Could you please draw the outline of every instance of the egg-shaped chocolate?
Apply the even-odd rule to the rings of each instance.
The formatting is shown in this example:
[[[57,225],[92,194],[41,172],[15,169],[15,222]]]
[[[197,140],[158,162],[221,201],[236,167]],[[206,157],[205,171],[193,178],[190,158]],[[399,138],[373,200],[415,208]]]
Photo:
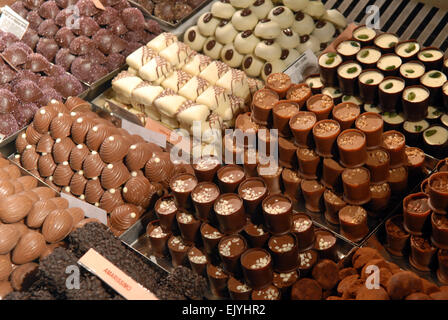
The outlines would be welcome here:
[[[111,135],[113,130],[110,126],[107,126],[103,124],[99,124],[94,126],[88,131],[86,138],[86,144],[89,148],[90,150],[94,151],[98,151],[98,150],[105,139]]]
[[[26,217],[29,211],[31,210],[33,203],[28,197],[22,194],[15,194],[1,200],[0,203],[0,220],[4,223],[14,223],[19,221]]]
[[[21,163],[22,167],[28,170],[37,169],[38,162],[39,156],[35,149],[35,146],[31,145],[28,145],[25,149],[21,155]]]
[[[44,186],[40,186],[32,189],[32,190],[39,198],[39,200],[45,200],[50,199],[56,196],[56,192],[52,189],[48,187]]]
[[[131,145],[129,149],[125,158],[125,162],[129,170],[132,171],[139,170],[145,167],[146,162],[149,160],[152,155],[151,149],[148,143],[144,142],[138,142],[138,143]]]
[[[62,240],[71,232],[73,225],[73,219],[71,215],[67,210],[63,209],[56,209],[49,214],[46,218],[43,224],[42,229],[42,233],[48,243],[56,243]]]
[[[62,191],[61,190],[61,187],[56,185],[55,183],[54,185],[53,179],[54,181],[53,176],[48,176],[50,177],[46,177],[44,181],[47,185],[58,192]]]
[[[71,135],[74,142],[78,144],[82,144],[85,143],[86,136],[90,129],[92,129],[95,125],[92,119],[92,118],[86,116],[82,116],[75,119],[73,123],[71,129]]]
[[[21,235],[19,231],[14,225],[10,224],[0,224],[0,255],[4,255],[9,253],[15,247],[19,240]]]
[[[38,201],[39,201],[39,196],[31,190],[25,190],[21,192],[16,195],[22,195],[26,197],[30,200],[31,200],[32,204],[33,204]]]
[[[153,196],[156,192],[156,188],[152,185],[146,177],[142,176],[133,176],[128,180],[124,186],[122,191],[123,197],[125,201],[138,206],[144,207],[144,208],[148,206]]]
[[[57,208],[54,202],[49,199],[45,200],[40,200],[33,204],[33,205],[29,213],[26,218],[26,224],[31,228],[36,229],[41,227],[45,219],[48,215],[51,212]]]
[[[21,183],[23,187],[24,190],[27,191],[36,188],[38,183],[38,180],[32,176],[22,176],[18,178],[17,177],[17,181]]]
[[[75,145],[70,137],[64,137],[62,138],[57,138],[53,146],[52,154],[55,162],[58,164],[65,162],[69,160],[70,154]]]
[[[73,120],[69,113],[58,113],[58,115],[51,121],[50,128],[50,132],[53,139],[68,137],[71,133],[71,128]]]
[[[12,271],[12,264],[9,255],[0,255],[0,281],[7,281]]]
[[[53,180],[55,184],[62,187],[64,186],[68,186],[72,177],[74,173],[70,167],[68,161],[66,161],[56,166],[53,176]]]
[[[153,153],[152,157],[148,160],[145,166],[145,176],[152,182],[158,182],[162,183],[167,188],[170,180],[173,175],[174,166],[170,159],[170,154],[166,152],[156,152],[158,153]]]
[[[73,111],[80,112],[89,111],[91,110],[91,106],[90,103],[80,98],[75,96],[76,97],[71,97],[67,98],[65,105],[69,111]]]
[[[38,270],[39,264],[31,262],[19,266],[15,268],[11,274],[10,279],[11,284],[15,291],[24,291],[28,290],[31,285],[37,280],[39,276]]]
[[[73,170],[78,170],[76,171],[82,170],[83,163],[86,158],[89,154],[89,150],[85,144],[78,144],[73,148],[70,154],[69,161],[70,165]]]
[[[11,164],[7,166],[2,168],[1,169],[7,173],[10,179],[15,179],[21,176],[21,172],[19,168],[15,165]]]
[[[123,204],[124,204],[124,202],[122,198],[120,190],[115,189],[112,189],[105,191],[100,200],[100,208],[104,209],[106,212],[110,213],[117,207]]]
[[[69,185],[70,187],[71,192],[75,195],[80,196],[84,194],[85,188],[88,180],[84,177],[84,173],[81,169],[80,171],[78,171],[73,175]]]
[[[31,262],[39,257],[46,247],[45,243],[45,239],[43,235],[39,232],[30,230],[22,236],[14,249],[12,253],[12,262],[19,265]]]
[[[25,131],[24,133],[19,134],[16,139],[15,144],[16,148],[18,153],[22,153],[26,147],[29,143],[27,140]]]
[[[28,144],[35,145],[38,143],[41,138],[42,138],[43,134],[37,131],[34,126],[33,124],[32,124],[28,126],[25,132],[26,134],[26,139],[28,142]]]
[[[87,178],[91,179],[95,177],[99,177],[100,176],[103,169],[106,165],[101,158],[97,151],[92,151],[85,159],[83,163],[82,169],[84,172],[84,176]]]
[[[60,197],[55,197],[50,199],[56,206],[56,208],[60,209],[64,209],[68,208],[69,204],[68,200],[64,198]]]
[[[122,161],[117,162],[106,165],[102,171],[100,178],[101,183],[104,189],[115,189],[119,187],[125,183],[129,178],[130,174],[127,168]]]
[[[57,166],[57,165],[54,161],[53,156],[50,154],[44,154],[39,157],[38,164],[38,170],[41,176],[44,177],[48,177],[52,176]]]
[[[99,153],[104,162],[109,163],[113,163],[121,160],[125,157],[129,147],[128,141],[121,135],[116,134],[108,137],[103,141],[99,149]]]
[[[102,187],[101,184],[100,180],[96,177],[92,179],[87,181],[85,188],[85,199],[88,203],[93,204],[99,203],[105,191]]]
[[[0,281],[0,300],[3,300],[9,293],[13,292],[13,289],[10,283],[11,282],[4,280],[6,281]]]
[[[110,223],[112,227],[118,230],[126,230],[130,227],[139,219],[141,210],[137,206],[130,204],[125,204],[115,208],[110,215]]]
[[[40,133],[43,134],[48,132],[49,130],[50,125],[53,118],[57,116],[57,112],[52,108],[48,107],[41,107],[36,113],[33,121],[33,125],[36,130]]]
[[[50,133],[47,133],[43,135],[42,136],[39,140],[36,147],[36,151],[40,153],[51,153],[55,142],[53,138],[51,137]]]
[[[80,208],[76,207],[72,207],[65,210],[72,216],[73,221],[73,225],[72,229],[73,231],[74,226],[84,219],[85,217],[84,211]]]
[[[0,199],[7,197],[14,194],[15,192],[15,185],[12,181],[6,180],[0,180]],[[15,183],[19,183],[21,182],[17,182]]]

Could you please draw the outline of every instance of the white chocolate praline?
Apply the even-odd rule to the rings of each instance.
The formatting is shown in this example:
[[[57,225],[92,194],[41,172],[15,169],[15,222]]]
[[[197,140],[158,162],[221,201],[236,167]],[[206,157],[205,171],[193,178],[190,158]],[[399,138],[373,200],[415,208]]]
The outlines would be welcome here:
[[[210,83],[204,79],[198,76],[195,76],[189,80],[179,91],[178,93],[183,96],[190,100],[195,101],[196,101],[197,97],[205,91],[210,85]]]
[[[412,62],[409,62],[402,64],[400,68],[400,74],[405,77],[408,78],[414,79],[419,78],[425,73],[425,66],[419,63]]]
[[[370,71],[366,71],[362,73],[359,77],[359,81],[362,83],[368,84],[371,85],[377,85],[383,81],[384,77],[385,76],[381,73],[377,71],[372,71],[374,70]]]
[[[154,104],[155,106],[161,114],[171,118],[174,117],[181,105],[187,101],[187,99],[181,96],[176,94],[170,89],[166,89],[161,93],[159,97],[154,100]]]
[[[127,72],[128,71],[123,71],[115,77],[112,81],[112,88],[116,95],[117,99],[121,102],[125,104],[131,104],[131,98],[132,92],[139,84],[143,82],[141,78],[133,75]]]
[[[326,12],[326,10],[324,4],[320,1],[310,1],[306,8],[303,9],[303,12],[307,14],[316,19],[318,19],[323,16]]]
[[[164,49],[173,43],[178,41],[177,37],[174,34],[165,32],[159,35],[147,43],[147,46],[152,49],[158,52],[162,51]]]
[[[274,6],[271,0],[256,0],[252,5],[250,8],[258,18],[258,19],[262,19],[266,18],[268,14]]]
[[[394,93],[401,92],[405,87],[405,83],[403,80],[393,79],[386,79],[388,80],[383,80],[383,81],[379,86],[380,90],[381,90],[388,93]]]
[[[212,59],[206,55],[200,54],[195,54],[190,58],[182,68],[185,71],[195,76],[197,75],[209,65],[212,61]]]
[[[377,68],[381,70],[393,70],[401,67],[402,61],[400,57],[396,55],[390,54],[392,55],[385,55],[380,58],[377,63]]]
[[[133,107],[137,108],[141,105],[149,106],[153,104],[154,101],[164,89],[160,86],[156,86],[152,85],[148,82],[141,82],[132,92],[131,100]]]
[[[164,58],[168,61],[170,62],[173,67],[179,67],[183,66],[188,59],[193,53],[192,49],[186,44],[182,42],[175,42],[160,52],[160,56]]]
[[[235,69],[231,69],[221,77],[216,83],[216,85],[226,89],[227,93],[234,96],[241,98],[244,100],[248,99],[250,94],[249,84],[248,84],[246,75],[243,71]]]
[[[293,31],[294,31],[300,36],[308,35],[312,33],[314,30],[315,26],[314,21],[309,15],[305,14],[302,12],[297,12],[295,16],[295,18],[291,27]]]
[[[282,60],[286,67],[288,67],[296,61],[300,56],[299,52],[295,49],[284,49],[283,48],[282,53],[280,60]]]
[[[401,57],[407,58],[412,56],[416,54],[416,53],[420,51],[420,44],[417,42],[406,42],[397,45],[395,50],[396,54],[397,54]]]
[[[207,38],[200,33],[198,26],[193,26],[188,29],[187,30],[184,35],[183,42],[190,46],[193,50],[200,51],[201,51],[205,42]]]
[[[342,13],[339,10],[335,9],[329,9],[331,10],[327,10],[325,14],[321,17],[322,20],[327,21],[333,24],[338,28],[341,29],[345,29],[347,25],[347,23],[346,19]]]
[[[327,43],[331,41],[336,31],[336,29],[333,24],[328,22],[322,21],[318,21],[315,26],[315,28],[312,34],[314,36],[319,39],[321,43]]]
[[[179,70],[176,70],[166,77],[166,79],[160,85],[166,89],[172,89],[173,91],[177,93],[192,77],[189,73],[186,72],[181,69],[177,69]]]
[[[356,59],[362,63],[369,64],[373,64],[377,62],[381,57],[381,51],[373,48],[365,48],[363,49],[357,53]]]
[[[362,70],[361,66],[354,62],[350,62],[352,63],[347,63],[340,66],[339,66],[337,71],[339,76],[340,76],[346,79],[352,79],[357,77],[361,74]]]
[[[179,123],[176,118],[172,117],[169,117],[163,114],[161,114],[160,121],[164,124],[170,128],[176,129],[174,128],[179,128]]]
[[[152,119],[158,121],[160,121],[161,117],[161,115],[160,113],[154,105],[146,105],[145,108],[145,114],[151,118]]]
[[[329,68],[335,67],[339,65],[343,62],[342,58],[339,54],[332,52],[328,52],[324,54],[323,54],[320,56],[318,61],[319,63],[319,65]]]
[[[176,115],[177,119],[181,125],[186,125],[191,126],[194,121],[198,121],[202,122],[206,121],[207,118],[210,112],[209,108],[207,106],[193,102],[194,101],[187,101],[181,106]]]
[[[288,8],[284,6],[279,6],[275,7],[270,11],[267,18],[275,22],[279,25],[281,29],[285,29],[291,27],[293,23],[294,19],[294,15],[292,11]]]
[[[217,27],[220,22],[220,20],[216,18],[209,12],[207,12],[200,16],[198,20],[197,25],[201,34],[207,37],[213,36]]]
[[[443,56],[443,52],[439,50],[433,49],[425,49],[420,52],[419,52],[418,56],[419,60],[426,62],[427,61],[435,61],[442,58]]]
[[[384,33],[377,36],[374,41],[375,45],[381,48],[389,48],[394,47],[397,43],[399,39],[398,38],[396,35],[388,33]]]
[[[251,6],[255,1],[256,0],[230,0],[230,4],[236,8],[247,8]]]
[[[157,55],[159,55],[157,51],[146,46],[142,46],[131,54],[126,58],[126,63],[133,69],[137,70]],[[130,71],[128,71],[132,73],[134,72]]]
[[[169,61],[159,56],[157,56],[149,61],[149,62],[139,69],[139,76],[145,80],[152,82],[162,79],[167,75],[173,71],[172,66]]]
[[[211,8],[211,13],[212,13],[214,17],[221,19],[231,19],[236,10],[233,5],[225,1],[216,1],[218,2],[214,2]]]
[[[442,87],[445,82],[446,84],[447,80],[447,76],[443,73],[437,70],[432,70],[427,72],[419,79],[422,85],[432,88]]]
[[[232,43],[229,43],[222,48],[221,53],[221,60],[231,67],[233,68],[237,68],[241,66],[243,55],[241,54],[237,51]]]
[[[281,56],[281,52],[282,50],[279,44],[273,40],[264,40],[257,44],[257,45],[254,52],[256,56],[263,59],[267,61],[270,61],[279,60]]]
[[[293,11],[297,12],[302,10],[308,6],[310,0],[283,0],[283,4],[287,7]]]
[[[235,37],[234,41],[234,45],[237,51],[242,54],[250,54],[254,52],[256,46],[260,41],[253,33],[251,30],[247,30],[243,32],[241,32]]]
[[[238,33],[238,32],[230,22],[225,20],[222,20],[216,29],[215,34],[215,36],[216,40],[222,44],[227,44],[232,43]]]
[[[428,98],[429,96],[429,92],[427,89],[418,87],[414,87],[410,88],[406,88],[403,92],[403,100],[410,101],[416,103],[421,102]],[[411,93],[413,93],[414,97],[413,99],[409,98]]]
[[[204,44],[203,49],[204,54],[205,54],[214,60],[219,59],[221,51],[223,47],[223,45],[217,41],[214,37],[209,37]]]
[[[349,56],[356,55],[361,49],[361,45],[356,41],[344,40],[346,41],[342,41],[336,48],[337,52],[345,56]]]
[[[217,109],[218,107],[223,106],[230,106],[230,101],[225,89],[221,87],[213,85],[207,88],[196,100],[197,103],[203,104],[208,106],[212,111]]]
[[[311,35],[307,36],[304,36],[300,37],[300,44],[296,47],[297,51],[301,54],[305,52],[305,51],[309,49],[316,53],[320,51],[320,41],[315,37]]]
[[[204,69],[200,74],[200,76],[209,82],[214,85],[218,80],[221,77],[227,72],[229,71],[230,67],[224,63],[219,61],[214,61]]]
[[[259,77],[264,64],[264,61],[258,58],[251,54],[249,54],[244,57],[242,64],[243,69],[246,73],[248,75],[252,77]]]
[[[272,73],[281,73],[287,68],[282,60],[273,60],[275,61],[266,62],[263,66],[261,74],[264,81],[266,81],[267,76],[268,76]]]
[[[356,29],[353,34],[353,37],[359,41],[368,41],[374,39],[376,36],[376,31],[373,29],[366,26],[363,26]]]
[[[253,30],[257,24],[258,20],[257,16],[249,9],[247,8],[242,10],[236,11],[232,17],[231,21],[236,30],[241,31],[249,30]]]
[[[298,46],[300,42],[298,34],[291,29],[292,28],[286,28],[288,29],[283,29],[280,35],[277,39],[277,41],[281,48],[286,49],[290,49],[294,48]]]
[[[281,30],[279,25],[275,22],[269,19],[264,19],[259,21],[255,28],[254,32],[255,36],[256,36],[262,39],[276,39],[280,34]]]

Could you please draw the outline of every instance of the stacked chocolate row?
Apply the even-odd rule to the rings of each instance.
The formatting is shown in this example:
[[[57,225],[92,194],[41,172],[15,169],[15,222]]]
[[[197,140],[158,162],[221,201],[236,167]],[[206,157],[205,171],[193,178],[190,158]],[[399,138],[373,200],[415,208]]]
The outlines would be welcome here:
[[[2,157],[0,163],[0,192],[1,196],[0,209],[0,299],[4,298],[7,294],[13,291],[21,291],[27,284],[27,276],[37,273],[38,259],[43,259],[52,253],[54,249],[63,245],[63,241],[71,232],[92,219],[84,219],[84,211],[79,208],[68,208],[68,201],[58,196],[55,191],[50,188],[38,185],[38,180],[31,176],[21,174],[19,167]]]
[[[172,23],[176,23],[178,22],[187,16],[202,3],[206,0],[177,0],[169,1],[147,0],[135,0],[135,2],[139,4],[151,14],[167,22]]]
[[[337,269],[336,263],[339,259],[339,245],[332,233],[322,229],[315,229],[310,217],[303,213],[293,213],[293,204],[290,198],[281,194],[271,194],[267,184],[261,177],[248,177],[242,167],[234,164],[222,166],[216,157],[203,158],[193,165],[195,175],[187,173],[175,175],[170,182],[171,193],[157,200],[154,210],[158,219],[150,222],[147,226],[146,232],[153,254],[158,257],[165,257],[169,251],[173,266],[190,265],[193,271],[202,275],[207,274],[212,292],[215,296],[243,299],[275,300],[289,297],[292,285],[301,277],[307,276],[318,262]],[[317,271],[312,275],[317,278],[325,277],[321,271]]]
[[[115,234],[119,234],[135,223],[148,207],[153,204],[158,193],[167,187],[167,181],[178,171],[187,170],[187,166],[173,164],[170,159],[170,154],[154,144],[146,142],[139,135],[131,135],[125,130],[114,126],[112,122],[100,117],[90,110],[90,105],[79,98],[69,98],[66,105],[53,101],[47,106],[39,109],[27,131],[19,136],[16,141],[19,162],[22,166],[54,188],[71,194],[110,213],[109,224]]]
[[[339,87],[337,96],[346,95],[345,99],[350,99],[350,96],[358,96],[370,111],[381,113],[385,122],[392,128],[397,128],[405,133],[410,143],[416,146],[424,144],[426,151],[437,156],[443,156],[448,144],[447,116],[442,113],[448,106],[448,85],[446,73],[446,66],[448,62],[443,60],[444,54],[441,50],[433,47],[424,48],[415,40],[400,41],[396,35],[388,33],[376,34],[376,31],[365,26],[360,26],[354,30],[352,39],[342,41],[336,47],[336,51],[323,54],[319,57],[319,63],[321,75],[321,82],[318,87],[331,87],[323,90],[334,91]],[[446,122],[444,126],[442,119]]]
[[[190,28],[185,32],[183,41],[188,44],[194,49],[205,54],[213,59],[219,59],[234,68],[242,68],[250,77],[259,77],[265,79],[271,73],[282,72],[290,65],[295,62],[302,53],[309,49],[316,53],[325,48],[346,25],[345,17],[336,10],[326,10],[321,1],[295,0],[274,1],[268,0],[221,0],[214,3],[211,8],[211,12],[205,13],[199,18],[197,25]]]
[[[127,0],[102,0],[105,9],[98,9],[92,1],[88,0],[29,1],[25,0],[13,3],[12,8],[30,23],[29,27],[22,40],[33,50],[51,62],[70,72],[81,81],[92,83],[114,70],[124,65],[126,56],[159,34],[161,30],[157,22],[145,19],[141,11],[136,8],[132,8]]]
[[[421,192],[410,194],[403,201],[403,215],[391,217],[385,224],[387,239],[386,249],[393,255],[400,256],[404,254],[409,255],[409,261],[412,266],[419,270],[424,271],[437,270],[437,276],[440,282],[448,285],[448,219],[446,215],[448,211],[448,172],[446,159],[440,162],[438,166],[438,172],[433,174],[421,184]]]
[[[223,126],[232,127],[236,116],[244,109],[245,103],[250,100],[251,86],[260,87],[260,82],[249,78],[243,72],[229,67],[222,62],[214,61],[203,55],[198,54],[187,45],[178,41],[175,35],[168,33],[163,33],[130,55],[126,60],[130,69],[119,74],[112,82],[112,86],[116,95],[117,100],[125,104],[132,105],[134,109],[172,128],[181,128],[193,133],[193,126],[195,121],[199,122],[203,131],[210,129],[222,130]]]
[[[404,135],[397,131],[383,131],[383,120],[379,114],[369,112],[361,113],[360,107],[353,103],[341,103],[335,107],[332,97],[324,94],[312,95],[311,89],[305,84],[292,84],[288,76],[284,74],[274,74],[269,76],[266,83],[267,87],[254,94],[251,114],[242,115],[237,127],[247,134],[257,136],[269,146],[274,143],[278,143],[279,164],[286,169],[276,168],[264,177],[266,181],[270,180],[273,186],[270,192],[281,193],[280,180],[283,182],[285,193],[297,201],[302,201],[302,195],[307,211],[317,214],[324,212],[327,223],[340,226],[340,233],[354,242],[362,240],[369,232],[367,215],[382,219],[393,203],[390,198],[403,194],[408,188],[408,182],[412,183],[421,179],[424,173],[425,154],[420,149],[407,147]],[[278,130],[279,137],[271,136],[270,140],[263,137],[263,125]],[[258,162],[263,163],[261,155]]]

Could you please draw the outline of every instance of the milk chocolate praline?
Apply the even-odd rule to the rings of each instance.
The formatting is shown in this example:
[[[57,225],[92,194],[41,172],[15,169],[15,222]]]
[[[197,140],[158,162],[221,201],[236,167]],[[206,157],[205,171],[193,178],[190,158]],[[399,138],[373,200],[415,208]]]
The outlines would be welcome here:
[[[423,238],[419,236],[412,235],[410,238],[410,243],[411,253],[409,257],[409,261],[412,266],[418,270],[423,271],[430,271],[430,267],[433,267],[435,260],[437,250],[438,249],[431,244],[430,240]]]
[[[362,166],[366,161],[367,157],[366,144],[366,135],[361,131],[354,129],[347,129],[340,134],[337,139],[337,143],[339,151],[340,161],[343,166],[351,168]]]
[[[258,91],[254,94],[252,101],[252,117],[255,123],[263,125],[267,125],[268,123],[272,122],[272,110],[276,102],[278,102],[279,98],[278,94],[271,90],[265,88]]]
[[[252,290],[249,286],[233,277],[230,277],[230,278],[227,283],[229,294],[232,300],[250,300]]]
[[[282,172],[282,180],[284,188],[284,193],[290,197],[293,201],[297,201],[299,199],[301,191],[300,188],[301,179],[298,174],[296,170],[289,169],[285,168]]]
[[[157,217],[160,221],[160,225],[164,232],[170,232],[173,230],[175,217],[178,210],[177,205],[176,207],[174,196],[168,195],[160,198],[156,201],[154,209],[155,213]]]
[[[430,219],[431,219],[432,233],[431,238],[431,242],[437,247],[441,249],[448,249],[448,219],[446,215],[440,215],[433,212]]]
[[[369,229],[367,223],[367,213],[365,209],[359,206],[346,206],[339,211],[340,230],[342,235],[354,242],[360,241],[369,233]]]
[[[220,231],[223,233],[230,234],[236,233],[242,230],[246,223],[246,218],[245,211],[242,198],[235,194],[228,193],[220,195],[214,204],[214,211],[219,224]]]
[[[299,261],[298,260],[298,242],[294,234],[289,233],[284,235],[278,236],[273,236],[269,239],[268,244],[269,249],[272,257],[274,261],[274,270],[278,272],[289,272],[297,269]]]
[[[254,248],[246,251],[241,257],[241,263],[243,270],[244,277],[246,281],[252,288],[257,289],[261,289],[266,287],[272,282],[273,278],[273,262],[270,254],[266,250],[259,248]]]
[[[256,222],[260,222],[260,218],[257,214],[261,209],[261,204],[264,199],[269,194],[268,189],[265,182],[262,178],[258,177],[252,177],[248,178],[241,183],[238,188],[238,192],[239,196],[243,199],[244,204],[246,213],[251,217],[252,221]]]
[[[330,232],[322,229],[317,229],[315,233],[314,249],[318,252],[320,259],[328,259],[335,260],[337,259],[336,244],[336,239],[334,235]]]
[[[323,197],[324,201],[325,209],[325,217],[326,221],[334,225],[339,225],[339,218],[338,214],[340,210],[346,206],[346,202],[339,196],[330,190],[325,190]]]
[[[240,258],[243,252],[247,250],[247,244],[245,239],[240,235],[231,235],[222,238],[218,244],[218,250],[220,258],[222,262],[223,268],[226,272],[236,275],[241,274],[240,263]]]
[[[265,221],[265,225],[271,233],[277,235],[281,235],[289,232],[291,228],[292,222],[292,203],[291,199],[286,196],[279,194],[275,194],[267,197],[263,200],[262,205],[262,209]]]
[[[191,245],[183,241],[181,237],[172,235],[168,242],[168,247],[171,257],[171,262],[174,267],[185,265],[187,264],[187,255],[188,251],[191,247]]]
[[[200,220],[195,219],[194,216],[181,209],[176,213],[176,218],[179,229],[183,240],[188,243],[195,243],[198,238],[199,233],[198,232],[201,224]]]
[[[385,226],[387,238],[387,242],[386,249],[393,255],[398,256],[402,256],[410,235],[405,230],[403,226],[403,220],[402,216],[394,216],[387,220]]]
[[[323,194],[326,188],[316,180],[302,180],[301,185],[302,194],[304,198],[305,202],[305,206],[308,211],[316,213],[321,211],[321,199]]]
[[[428,200],[428,196],[423,193],[418,193],[414,194],[411,194],[404,198],[403,203],[403,226],[406,231],[413,235],[422,235],[424,228],[427,227],[427,223],[429,223],[429,218],[431,211],[429,207]]]
[[[167,245],[168,240],[171,236],[171,234],[163,231],[164,230],[160,227],[159,220],[154,220],[147,224],[146,231],[146,235],[148,236],[151,247],[152,253],[157,257],[162,257],[166,254],[168,250]]]

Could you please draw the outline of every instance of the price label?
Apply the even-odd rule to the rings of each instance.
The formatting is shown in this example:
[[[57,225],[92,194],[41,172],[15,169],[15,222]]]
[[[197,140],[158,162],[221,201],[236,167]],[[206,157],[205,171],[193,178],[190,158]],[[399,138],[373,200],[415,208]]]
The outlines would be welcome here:
[[[2,13],[0,19],[0,30],[5,32],[9,32],[21,39],[25,33],[29,25],[29,22],[23,18],[17,13],[8,6],[5,6],[1,9]]]
[[[92,205],[75,197],[64,192],[62,192],[61,197],[66,199],[69,203],[69,208],[76,207],[81,208],[84,212],[85,216],[89,218],[95,218],[105,225],[107,225],[107,215],[106,211],[98,207]]]
[[[118,293],[126,299],[129,300],[158,300],[158,298],[150,291],[134,280],[104,257],[93,249],[89,249],[85,255],[78,260],[78,264],[82,266],[106,283]]]
[[[163,148],[166,148],[166,137],[164,134],[157,132],[151,130],[136,124],[132,122],[125,119],[122,119],[122,128],[126,130],[130,133],[139,135],[147,141],[150,142],[154,143],[158,145]]]
[[[314,53],[309,49],[303,53],[285,72],[285,74],[289,75],[293,83],[299,83],[303,82],[306,77],[310,75],[315,73],[319,73],[318,60]]]

